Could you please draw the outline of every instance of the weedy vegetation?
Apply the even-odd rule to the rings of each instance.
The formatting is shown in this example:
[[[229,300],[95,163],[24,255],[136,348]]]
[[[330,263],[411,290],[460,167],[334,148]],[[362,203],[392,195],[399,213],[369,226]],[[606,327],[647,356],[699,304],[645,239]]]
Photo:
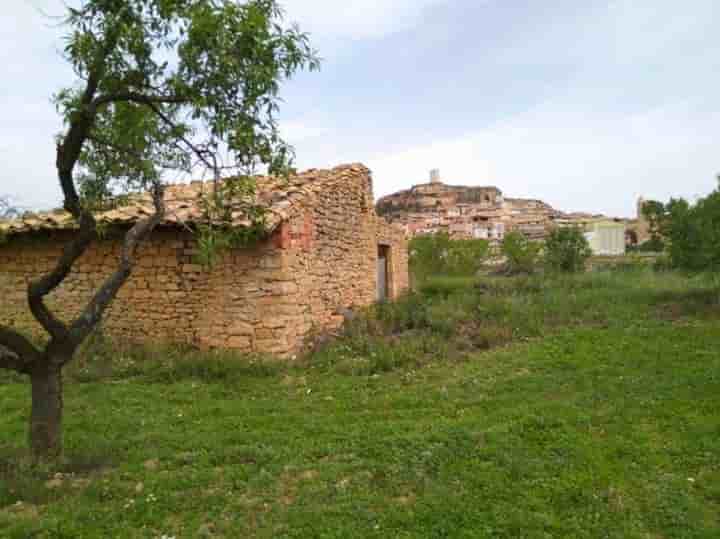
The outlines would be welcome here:
[[[424,278],[416,291],[395,303],[379,304],[349,324],[342,336],[288,365],[266,358],[161,347],[132,347],[95,335],[67,372],[66,405],[69,409],[65,456],[52,464],[35,465],[26,451],[26,387],[10,373],[1,378],[0,536],[10,538],[159,537],[527,537],[712,538],[720,536],[720,354],[720,301],[713,278],[655,271],[649,266],[602,267],[590,273],[501,276],[454,275]]]

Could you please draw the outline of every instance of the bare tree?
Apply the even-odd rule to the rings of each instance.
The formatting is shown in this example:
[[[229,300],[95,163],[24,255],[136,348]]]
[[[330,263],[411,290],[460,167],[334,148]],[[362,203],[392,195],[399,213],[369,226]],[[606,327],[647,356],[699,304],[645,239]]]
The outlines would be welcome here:
[[[11,203],[10,197],[4,196],[0,196],[0,219],[10,219],[18,217],[20,214],[20,210],[15,206]]]
[[[40,348],[12,327],[0,327],[0,368],[11,369],[30,377],[32,404],[29,432],[30,447],[37,456],[54,456],[61,452],[62,396],[62,368],[68,364],[133,271],[138,244],[164,219],[164,179],[169,171],[189,171],[203,166],[217,181],[221,168],[248,179],[258,166],[267,167],[272,174],[287,171],[293,151],[280,139],[276,118],[279,84],[300,69],[317,67],[317,59],[304,34],[294,26],[283,26],[281,11],[275,0],[133,0],[129,1],[83,0],[79,8],[67,8],[65,23],[68,30],[64,55],[78,77],[73,85],[57,93],[55,100],[66,124],[57,140],[56,171],[65,210],[76,220],[77,231],[50,272],[31,282],[27,292],[29,309],[49,337]],[[44,301],[69,275],[77,261],[97,238],[97,225],[93,211],[116,193],[133,191],[150,191],[156,213],[135,223],[126,233],[117,266],[74,320],[64,321]]]

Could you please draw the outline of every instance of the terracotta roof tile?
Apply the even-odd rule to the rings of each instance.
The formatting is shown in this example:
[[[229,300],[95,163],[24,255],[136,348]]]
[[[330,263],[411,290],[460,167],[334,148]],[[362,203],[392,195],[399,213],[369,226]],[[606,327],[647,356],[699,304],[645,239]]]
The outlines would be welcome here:
[[[369,175],[370,171],[364,165],[355,163],[326,170],[312,169],[286,179],[271,177],[257,177],[256,202],[266,209],[266,228],[269,232],[273,230],[282,222],[291,217],[297,209],[304,205],[310,204],[317,193],[334,185]],[[202,219],[203,211],[199,204],[199,196],[210,188],[211,183],[195,181],[187,184],[174,184],[167,187],[165,196],[166,214],[162,226],[175,226],[194,223]],[[26,215],[16,220],[0,220],[0,232],[10,235],[20,234],[34,231],[75,229],[77,225],[68,213],[61,210]],[[154,211],[150,194],[135,195],[129,204],[114,209],[96,214],[97,222],[103,225],[128,225],[145,216],[151,215]],[[233,225],[239,227],[249,226],[250,222],[246,214],[238,209],[232,212]]]

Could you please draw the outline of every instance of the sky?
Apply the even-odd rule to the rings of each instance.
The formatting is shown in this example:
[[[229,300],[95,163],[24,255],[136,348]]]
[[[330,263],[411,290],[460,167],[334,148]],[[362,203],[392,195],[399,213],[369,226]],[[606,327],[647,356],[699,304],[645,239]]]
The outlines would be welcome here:
[[[720,2],[715,0],[380,0],[284,0],[287,17],[307,32],[323,60],[321,72],[300,74],[282,87],[281,127],[287,140],[296,147],[298,168],[328,168],[342,163],[362,162],[372,169],[376,197],[428,181],[431,168],[439,168],[443,182],[461,185],[497,185],[507,196],[539,198],[562,210],[633,216],[638,196],[663,200],[679,196],[694,199],[715,189],[720,168]],[[62,31],[48,15],[62,15],[62,0],[5,0],[0,25],[0,61],[4,68],[0,93],[0,192],[28,209],[56,206],[61,198],[54,170],[54,137],[62,126],[49,98],[60,88],[73,82],[73,73],[60,57]]]

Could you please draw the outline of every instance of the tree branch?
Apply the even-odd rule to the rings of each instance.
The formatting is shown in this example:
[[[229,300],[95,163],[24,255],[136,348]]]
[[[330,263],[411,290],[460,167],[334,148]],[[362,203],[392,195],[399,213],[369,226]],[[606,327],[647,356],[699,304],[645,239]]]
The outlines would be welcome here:
[[[83,209],[73,180],[73,171],[82,151],[86,139],[95,122],[96,111],[92,104],[95,98],[97,91],[106,71],[107,58],[116,45],[118,37],[119,29],[115,28],[108,32],[104,42],[98,49],[92,65],[89,71],[85,89],[80,102],[80,107],[76,115],[72,117],[69,129],[62,141],[57,147],[56,164],[58,175],[64,196],[64,208],[79,220],[83,213],[90,213]]]
[[[88,135],[88,140],[97,146],[98,151],[106,151],[109,149],[133,158],[139,161],[147,160],[151,158],[145,155],[144,155],[139,151],[133,148],[116,144],[108,140],[93,134]],[[161,161],[158,158],[159,166],[166,168],[171,168],[172,163]]]
[[[90,108],[94,111],[101,105],[115,102],[128,101],[148,106],[164,123],[173,128],[177,127],[176,123],[158,107],[158,105],[167,104],[181,104],[187,102],[186,98],[181,96],[165,95],[147,95],[135,92],[124,92],[122,93],[110,94],[98,97],[90,104]],[[199,148],[183,135],[178,138],[209,168],[216,169],[217,167],[207,159],[206,152]]]
[[[187,101],[185,97],[170,95],[148,95],[136,92],[122,92],[100,96],[93,100],[90,107],[94,110],[103,105],[116,102],[133,102],[146,105],[155,104],[181,104]]]
[[[190,140],[183,136],[179,136],[180,140],[189,147],[192,152],[210,169],[216,170],[216,164],[208,162],[206,155],[207,151],[204,151],[193,144]],[[169,126],[173,128],[177,127],[175,123],[154,103],[151,102],[147,104],[159,118]]]
[[[4,326],[0,326],[0,369],[7,369],[16,371],[22,374],[29,374],[33,364],[39,360],[41,356],[40,351],[25,337],[16,331]]]
[[[72,118],[69,128],[62,142],[58,143],[56,153],[56,165],[59,180],[64,196],[64,208],[78,221],[79,230],[74,239],[66,246],[54,269],[47,275],[29,284],[28,289],[28,300],[31,311],[37,320],[55,341],[66,341],[68,336],[68,329],[50,310],[44,303],[44,298],[60,285],[69,274],[75,262],[79,259],[96,236],[96,221],[90,210],[82,207],[73,176],[73,171],[82,151],[83,146],[95,121],[95,113],[90,106],[94,99],[106,68],[106,58],[116,44],[117,32],[111,32],[103,45],[98,51],[93,65],[89,72],[85,89],[82,96],[80,109]]]
[[[118,292],[130,276],[135,264],[135,256],[139,245],[163,219],[165,214],[164,193],[164,186],[156,182],[152,191],[155,213],[150,217],[140,220],[126,233],[119,265],[115,272],[108,278],[72,325],[69,332],[69,342],[70,346],[77,346],[86,338],[101,319],[103,314]],[[59,341],[48,346],[62,346],[68,344]]]
[[[94,134],[88,135],[88,140],[92,142],[101,147],[104,146],[112,150],[129,155],[136,159],[141,160],[146,159],[146,156],[143,156],[142,153],[133,148],[129,147],[124,147],[113,143]]]
[[[31,312],[37,320],[53,339],[62,340],[67,339],[68,327],[55,316],[45,304],[44,298],[60,285],[69,274],[74,264],[84,253],[89,245],[96,237],[95,219],[89,211],[83,211],[80,220],[80,228],[73,240],[64,247],[63,252],[54,269],[48,274],[29,284],[28,289],[28,301]]]

